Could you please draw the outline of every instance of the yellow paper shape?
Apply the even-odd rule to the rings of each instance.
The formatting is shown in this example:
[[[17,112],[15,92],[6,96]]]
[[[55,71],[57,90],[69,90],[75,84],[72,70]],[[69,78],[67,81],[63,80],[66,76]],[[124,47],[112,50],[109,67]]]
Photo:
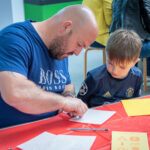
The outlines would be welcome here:
[[[148,142],[147,133],[137,132],[126,132],[112,131],[112,139],[111,150],[149,150]]]
[[[146,115],[150,115],[150,99],[146,99],[142,98],[144,99],[136,99],[126,100],[122,100],[122,103],[128,115],[129,116],[133,116]]]

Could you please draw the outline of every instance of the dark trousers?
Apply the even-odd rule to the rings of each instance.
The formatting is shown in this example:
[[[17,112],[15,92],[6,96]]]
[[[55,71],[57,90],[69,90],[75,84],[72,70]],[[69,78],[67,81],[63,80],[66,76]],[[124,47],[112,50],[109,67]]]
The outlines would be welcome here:
[[[140,58],[147,58],[147,76],[150,76],[150,41],[148,40],[144,41],[143,40],[142,50],[141,48]]]

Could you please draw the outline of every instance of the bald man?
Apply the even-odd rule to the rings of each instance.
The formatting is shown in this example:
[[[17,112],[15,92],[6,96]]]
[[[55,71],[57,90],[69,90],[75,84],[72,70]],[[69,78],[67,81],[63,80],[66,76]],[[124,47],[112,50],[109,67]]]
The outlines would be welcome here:
[[[74,97],[75,94],[73,84],[71,83],[70,76],[68,72],[68,59],[67,57],[74,54],[78,56],[82,49],[88,47],[96,38],[98,30],[95,18],[92,12],[86,6],[80,5],[75,5],[66,7],[50,18],[41,22],[33,22],[30,20],[23,22],[13,24],[0,31],[0,107],[0,128],[11,126],[45,118],[57,115],[58,109],[72,114],[75,116],[82,116],[87,110],[87,106],[79,99]]]

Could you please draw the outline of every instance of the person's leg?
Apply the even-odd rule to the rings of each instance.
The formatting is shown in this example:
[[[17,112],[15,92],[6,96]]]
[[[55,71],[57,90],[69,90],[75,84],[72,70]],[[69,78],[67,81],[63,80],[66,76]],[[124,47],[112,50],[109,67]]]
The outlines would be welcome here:
[[[150,57],[148,57],[147,60],[147,75],[150,79]]]
[[[147,41],[143,41],[142,47],[140,55],[141,58],[145,58],[150,57],[150,41],[146,40]]]
[[[90,47],[96,47],[101,48],[105,48],[105,46],[95,41],[95,42],[90,45]]]
[[[147,58],[147,76],[149,76],[150,78],[150,41],[146,40],[148,41],[143,41],[142,50],[141,48],[140,58]]]

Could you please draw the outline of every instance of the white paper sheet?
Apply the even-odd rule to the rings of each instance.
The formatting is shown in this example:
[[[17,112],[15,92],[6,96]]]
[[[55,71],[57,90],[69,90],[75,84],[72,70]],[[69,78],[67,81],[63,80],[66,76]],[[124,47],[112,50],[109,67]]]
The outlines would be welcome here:
[[[92,145],[96,137],[97,136],[81,136],[65,135],[59,135],[55,140],[54,144],[53,142],[49,150],[90,150],[90,148]]]
[[[106,111],[98,110],[88,109],[88,110],[84,115],[84,116],[80,118],[78,117],[71,118],[70,121],[72,121],[84,123],[98,124],[102,124],[103,123],[111,117],[115,112],[116,111]]]
[[[49,132],[45,132],[43,133],[38,136],[37,136],[34,138],[18,146],[20,148],[24,150],[48,150],[46,149],[45,148],[45,147],[49,148],[49,147],[53,141],[56,135],[48,133]]]
[[[85,150],[89,150],[93,143],[96,137],[94,136],[82,136],[64,135],[56,135],[46,132],[44,132],[38,136],[18,146],[20,148],[24,150],[78,150],[80,149]]]

